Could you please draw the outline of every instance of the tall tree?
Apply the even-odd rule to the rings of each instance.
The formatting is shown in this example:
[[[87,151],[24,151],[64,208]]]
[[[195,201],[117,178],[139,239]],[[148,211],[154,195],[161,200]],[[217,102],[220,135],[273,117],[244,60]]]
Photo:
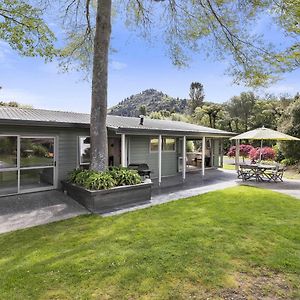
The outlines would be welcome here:
[[[236,130],[239,131],[240,127],[239,129],[238,125],[241,121],[244,126],[243,130],[247,131],[248,130],[249,120],[256,101],[256,97],[255,96],[251,91],[247,93],[244,92],[240,94],[240,96],[233,96],[227,104],[227,108],[230,114],[235,122],[236,126]]]
[[[209,119],[209,123],[211,128],[216,128],[216,122],[218,115],[222,108],[221,105],[217,104],[207,104],[203,106],[202,109],[203,112],[208,115]]]
[[[279,122],[278,130],[279,130],[293,136],[300,138],[300,99],[296,98],[294,102],[286,109]],[[297,160],[299,163],[300,159],[299,142],[285,142],[280,145],[280,147],[283,153],[286,158],[291,158]]]
[[[91,117],[90,135],[91,139],[91,169],[99,171],[105,170],[108,158],[107,133],[106,121],[107,115],[107,87],[108,81],[107,77],[108,73],[108,55],[111,30],[111,0],[98,0],[97,7],[95,32],[94,41],[93,75],[92,84],[92,94]]]
[[[189,94],[190,98],[190,105],[191,113],[194,113],[196,107],[200,107],[203,105],[204,97],[205,97],[203,85],[201,83],[197,82],[192,82],[190,86],[190,90]]]

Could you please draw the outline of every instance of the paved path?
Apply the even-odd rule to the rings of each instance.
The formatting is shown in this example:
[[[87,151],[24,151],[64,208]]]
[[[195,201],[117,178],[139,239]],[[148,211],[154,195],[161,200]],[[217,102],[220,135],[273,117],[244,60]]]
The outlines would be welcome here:
[[[274,191],[292,196],[296,198],[300,199],[300,180],[294,180],[284,179],[284,182],[280,182],[276,183],[261,182],[257,183],[252,181],[239,183],[242,185],[253,186],[268,189]]]
[[[15,230],[49,223],[74,217],[80,215],[89,213],[87,210],[75,201],[61,192],[57,191],[47,191],[45,192],[41,192],[3,197],[0,198],[0,233],[2,233]]]

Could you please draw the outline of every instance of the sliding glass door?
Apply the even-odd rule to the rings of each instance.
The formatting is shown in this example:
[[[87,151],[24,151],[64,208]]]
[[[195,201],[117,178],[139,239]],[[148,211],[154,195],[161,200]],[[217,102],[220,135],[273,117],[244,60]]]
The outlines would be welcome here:
[[[18,136],[0,136],[0,195],[14,194],[18,192],[18,160],[17,156],[18,140]]]
[[[48,188],[54,186],[54,180],[55,156],[54,158],[55,139],[52,137],[21,137],[20,140],[20,191],[37,190]]]
[[[44,190],[54,188],[56,184],[56,178],[55,173],[56,161],[55,144],[56,140],[55,137],[36,137],[14,136],[0,136],[0,195],[5,195],[26,192]]]

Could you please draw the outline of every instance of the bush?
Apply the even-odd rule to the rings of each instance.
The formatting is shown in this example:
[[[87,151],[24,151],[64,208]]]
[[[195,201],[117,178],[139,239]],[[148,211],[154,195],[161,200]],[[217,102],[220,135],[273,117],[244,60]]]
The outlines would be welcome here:
[[[249,156],[252,160],[259,160],[260,158],[260,152],[261,154],[261,160],[274,160],[275,156],[275,151],[273,148],[269,147],[264,147],[262,148],[254,148],[250,151]]]
[[[291,166],[297,164],[298,161],[296,159],[290,158],[286,158],[282,160],[281,159],[281,164],[285,165],[286,166]]]
[[[110,171],[109,171],[112,176],[116,182],[117,186],[130,185],[138,184],[141,183],[141,178],[137,171],[133,170],[130,170],[126,168],[114,168]]]
[[[280,162],[285,158],[278,144],[274,145],[276,146],[273,146],[273,148],[275,152],[275,160],[276,162]]]
[[[240,150],[240,156],[244,158],[248,158],[251,150],[254,149],[252,145],[246,144],[241,144],[239,148]],[[231,146],[227,154],[229,158],[230,157],[234,157],[236,154],[236,146]]]
[[[134,170],[130,170],[126,168],[114,168],[104,172],[98,172],[90,170],[85,170],[77,169],[73,171],[69,174],[69,181],[78,185],[86,188],[92,190],[98,190],[109,189],[117,186],[132,185],[138,184],[142,182],[141,178],[138,173]]]
[[[83,184],[83,188],[84,187],[90,190],[98,190],[109,189],[114,187],[117,186],[116,182],[110,173],[106,172],[96,173],[95,171],[93,174],[92,172],[88,178],[87,178]]]

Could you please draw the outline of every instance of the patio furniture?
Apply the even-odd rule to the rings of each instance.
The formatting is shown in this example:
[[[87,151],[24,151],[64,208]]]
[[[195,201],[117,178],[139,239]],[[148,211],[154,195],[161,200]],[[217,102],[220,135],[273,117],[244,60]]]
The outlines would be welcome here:
[[[278,165],[272,170],[266,170],[265,174],[269,179],[269,181],[273,181],[275,182],[279,181],[283,182],[283,176],[285,169],[284,167]]]
[[[144,179],[149,178],[150,180],[151,170],[149,168],[148,164],[144,163],[133,163],[128,165],[128,169],[136,170],[140,176]]]
[[[266,181],[270,182],[272,181],[276,182],[279,181],[283,182],[282,176],[283,177],[284,168],[283,168],[279,166],[263,164],[241,164],[239,165],[238,174],[238,178],[243,180],[244,181],[252,179],[254,179],[258,182]]]

